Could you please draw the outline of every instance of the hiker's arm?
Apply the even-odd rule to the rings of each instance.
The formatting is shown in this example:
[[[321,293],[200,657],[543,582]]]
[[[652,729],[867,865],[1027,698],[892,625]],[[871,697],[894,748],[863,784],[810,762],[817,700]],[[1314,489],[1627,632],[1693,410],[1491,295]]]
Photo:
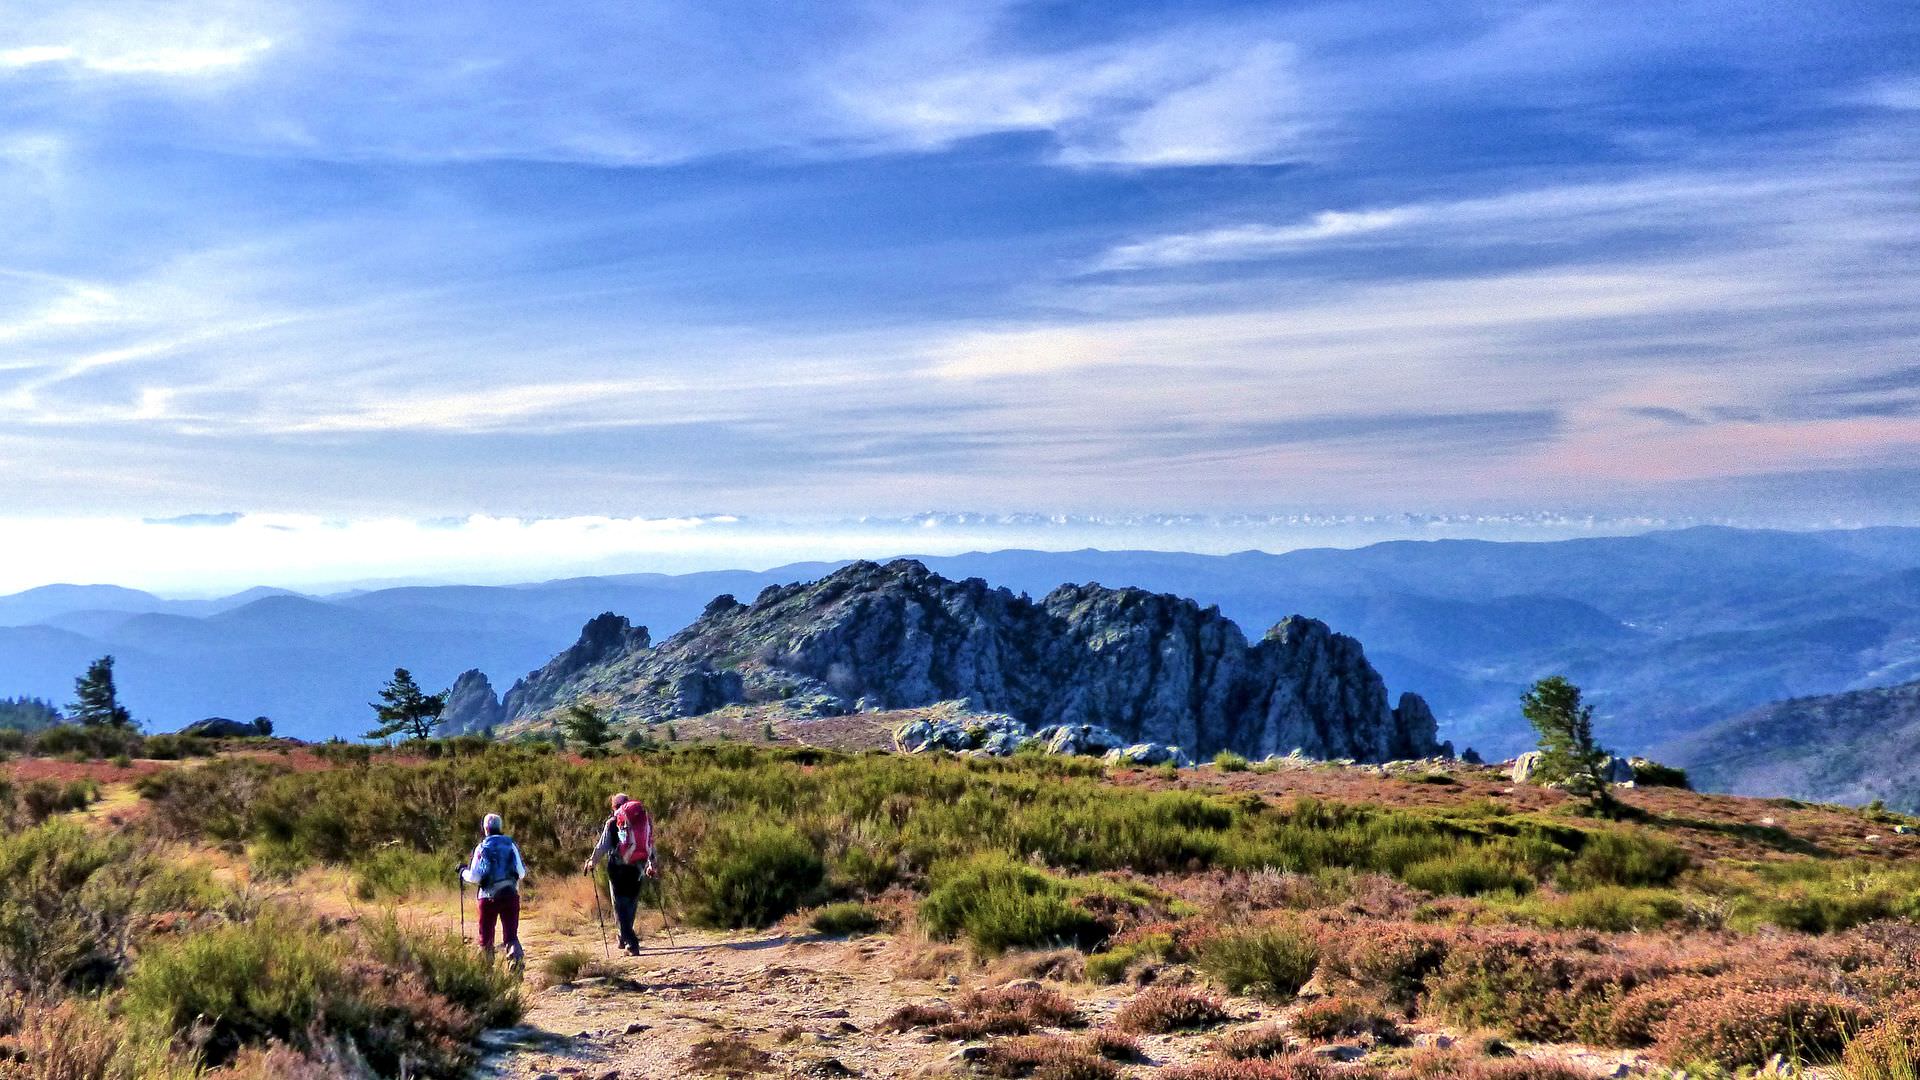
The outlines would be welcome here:
[[[617,841],[617,836],[613,822],[610,818],[602,830],[599,840],[583,866],[583,872],[592,873],[597,863],[604,857],[611,853]]]
[[[527,871],[521,851],[515,843],[513,850],[516,880],[524,880],[527,875]]]
[[[460,875],[463,880],[470,884],[479,884],[482,880],[480,873],[481,868],[486,857],[483,843],[475,849],[466,866],[461,870]]]

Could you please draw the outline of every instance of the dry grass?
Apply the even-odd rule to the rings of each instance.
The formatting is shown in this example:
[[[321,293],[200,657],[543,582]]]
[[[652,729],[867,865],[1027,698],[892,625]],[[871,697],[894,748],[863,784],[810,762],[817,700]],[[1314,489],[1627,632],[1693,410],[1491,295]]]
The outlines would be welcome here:
[[[771,1062],[771,1054],[738,1037],[715,1037],[702,1040],[693,1045],[685,1060],[687,1067],[696,1072],[732,1077],[752,1076],[766,1071]]]

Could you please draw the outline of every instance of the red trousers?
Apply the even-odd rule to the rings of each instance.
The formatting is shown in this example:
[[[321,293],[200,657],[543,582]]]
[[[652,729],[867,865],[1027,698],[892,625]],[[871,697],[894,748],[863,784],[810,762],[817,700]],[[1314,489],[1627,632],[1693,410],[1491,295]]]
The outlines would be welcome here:
[[[516,958],[519,954],[518,929],[520,910],[520,898],[516,889],[503,889],[494,896],[481,898],[478,903],[479,944],[490,954],[494,948],[496,919],[499,925],[501,941]]]

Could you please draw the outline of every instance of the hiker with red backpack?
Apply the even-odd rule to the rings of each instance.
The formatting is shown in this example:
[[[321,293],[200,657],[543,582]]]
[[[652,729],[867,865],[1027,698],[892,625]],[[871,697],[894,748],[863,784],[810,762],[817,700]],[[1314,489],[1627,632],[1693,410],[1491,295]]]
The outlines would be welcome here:
[[[460,874],[463,880],[478,887],[478,918],[481,947],[490,961],[494,958],[496,923],[512,964],[516,969],[524,967],[524,952],[518,938],[520,907],[519,884],[526,875],[524,860],[515,842],[505,834],[500,814],[488,813],[483,820],[483,839]]]
[[[638,955],[640,943],[634,927],[643,881],[655,876],[652,820],[645,807],[625,794],[615,794],[610,800],[612,813],[603,827],[598,842],[583,866],[583,872],[591,875],[600,859],[605,858],[609,890],[618,925],[621,950],[631,955]]]

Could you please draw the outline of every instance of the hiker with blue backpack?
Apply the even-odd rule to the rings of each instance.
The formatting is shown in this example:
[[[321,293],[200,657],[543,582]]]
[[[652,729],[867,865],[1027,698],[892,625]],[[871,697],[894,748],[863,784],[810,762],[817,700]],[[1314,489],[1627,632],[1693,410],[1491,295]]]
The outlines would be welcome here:
[[[502,942],[515,969],[524,967],[524,953],[518,937],[520,906],[519,886],[526,873],[524,860],[516,843],[505,834],[500,814],[488,813],[483,820],[484,838],[475,849],[469,863],[459,871],[463,880],[478,887],[478,921],[481,946],[490,962],[494,956],[496,922]]]
[[[603,826],[598,842],[583,866],[584,873],[591,875],[601,859],[605,858],[609,890],[619,929],[620,949],[631,955],[638,955],[640,944],[634,925],[644,880],[655,876],[652,820],[645,807],[625,794],[615,794],[610,800],[612,813]]]

